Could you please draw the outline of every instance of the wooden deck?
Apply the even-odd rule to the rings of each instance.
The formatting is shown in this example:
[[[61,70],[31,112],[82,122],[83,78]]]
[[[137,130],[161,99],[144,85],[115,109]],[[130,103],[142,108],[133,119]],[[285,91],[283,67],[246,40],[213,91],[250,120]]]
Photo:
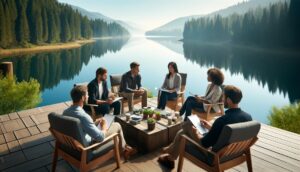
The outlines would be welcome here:
[[[48,130],[49,126],[47,117],[48,113],[53,111],[60,113],[70,105],[70,101],[52,105],[18,112],[0,116],[0,171],[6,172],[11,171],[39,171],[43,172],[50,171],[51,167],[54,142],[52,137]],[[277,172],[291,171],[300,172],[300,135],[262,124],[262,128],[259,134],[259,140],[252,148],[252,158],[254,171],[279,171]],[[93,171],[105,172],[107,171],[134,172],[150,172],[167,171],[157,163],[158,151],[144,155],[137,155],[129,162],[123,163],[121,169],[115,169],[116,166],[113,160],[108,162]],[[78,171],[60,158],[58,165],[57,171]],[[203,171],[185,159],[183,168],[185,172]],[[247,171],[245,163],[228,171]],[[156,102],[153,98],[148,104],[155,104]]]

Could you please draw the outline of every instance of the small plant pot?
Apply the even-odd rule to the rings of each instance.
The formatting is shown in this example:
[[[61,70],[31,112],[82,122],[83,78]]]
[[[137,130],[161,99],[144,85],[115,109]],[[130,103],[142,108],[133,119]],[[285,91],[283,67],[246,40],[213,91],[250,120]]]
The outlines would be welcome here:
[[[157,121],[161,119],[161,115],[156,115],[156,119]]]
[[[149,114],[149,118],[152,118],[153,117],[153,113],[151,114]]]
[[[143,119],[148,119],[148,114],[143,113]]]
[[[148,130],[151,131],[155,129],[155,123],[148,123]]]

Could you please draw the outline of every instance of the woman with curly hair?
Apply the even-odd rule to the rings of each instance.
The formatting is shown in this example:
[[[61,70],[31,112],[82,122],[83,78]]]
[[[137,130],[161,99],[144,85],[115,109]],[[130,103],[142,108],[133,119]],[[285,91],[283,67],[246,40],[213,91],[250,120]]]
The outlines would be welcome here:
[[[218,103],[222,95],[222,90],[221,86],[222,86],[224,80],[224,76],[220,69],[216,68],[210,68],[207,72],[208,77],[207,78],[208,82],[212,82],[207,86],[206,92],[204,96],[196,96],[198,95],[193,96],[189,96],[185,102],[180,110],[180,113],[181,117],[184,113],[185,115],[185,122],[187,118],[187,117],[191,115],[192,111],[192,109],[197,109],[197,111],[204,112],[207,110],[205,104],[213,104]],[[220,111],[219,106],[213,106],[212,109],[216,112]]]

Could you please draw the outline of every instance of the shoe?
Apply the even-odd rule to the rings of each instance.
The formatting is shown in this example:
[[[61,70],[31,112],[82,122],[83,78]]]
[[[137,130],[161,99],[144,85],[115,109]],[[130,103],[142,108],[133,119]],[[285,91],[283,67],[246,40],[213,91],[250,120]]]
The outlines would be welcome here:
[[[159,157],[157,161],[162,165],[167,168],[170,169],[170,170],[175,168],[175,161],[169,160],[169,155],[167,155],[165,156]]]
[[[124,158],[126,161],[133,155],[137,153],[137,150],[133,148],[128,145],[125,146],[124,154]]]

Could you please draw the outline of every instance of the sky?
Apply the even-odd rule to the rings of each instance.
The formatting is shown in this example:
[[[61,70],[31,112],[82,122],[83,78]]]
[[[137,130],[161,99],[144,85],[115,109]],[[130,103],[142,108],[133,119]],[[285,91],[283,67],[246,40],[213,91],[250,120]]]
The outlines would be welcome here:
[[[145,30],[150,30],[160,26],[176,18],[185,16],[194,15],[207,14],[213,12],[217,10],[226,8],[230,6],[248,0],[57,0],[60,2],[71,4],[85,9],[89,11],[98,12],[104,15],[114,19],[118,19],[122,20],[126,22],[131,22],[136,24]]]

